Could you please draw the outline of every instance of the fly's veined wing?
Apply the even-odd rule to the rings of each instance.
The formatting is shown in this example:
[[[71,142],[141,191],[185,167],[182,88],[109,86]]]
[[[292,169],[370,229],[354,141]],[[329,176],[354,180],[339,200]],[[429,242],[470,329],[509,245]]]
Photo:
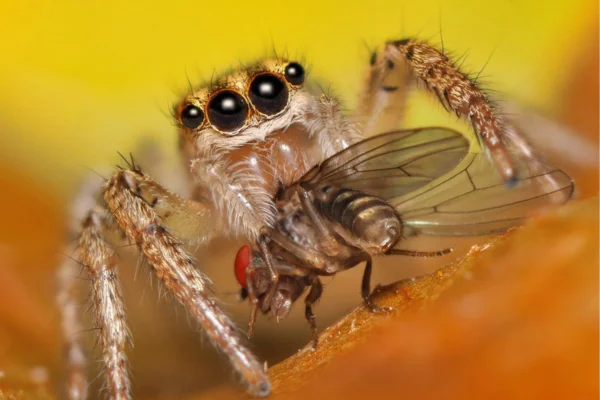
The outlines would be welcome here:
[[[518,170],[523,173],[514,187],[508,188],[484,153],[470,153],[456,170],[413,192],[399,196],[385,198],[388,202],[394,206],[401,216],[408,235],[415,234],[446,236],[471,236],[498,233],[520,224],[537,210],[545,206],[564,203],[571,198],[574,188],[574,184],[570,177],[562,171],[539,163],[533,168],[522,160]]]
[[[357,190],[386,199],[395,198],[414,191],[430,183],[435,179],[453,170],[468,154],[469,142],[463,135],[450,129],[434,127],[412,130],[396,131],[375,136],[364,140],[334,155],[308,172],[301,180],[314,186],[331,185]]]

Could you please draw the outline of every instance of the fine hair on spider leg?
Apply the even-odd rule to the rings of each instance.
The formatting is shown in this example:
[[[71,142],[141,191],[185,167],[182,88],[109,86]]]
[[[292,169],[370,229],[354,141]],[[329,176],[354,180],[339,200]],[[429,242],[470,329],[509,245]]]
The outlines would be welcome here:
[[[105,190],[105,200],[114,217],[129,238],[135,241],[142,253],[151,265],[163,285],[187,310],[199,323],[212,342],[227,355],[235,368],[249,387],[249,391],[256,396],[265,396],[271,389],[261,365],[249,351],[241,344],[241,339],[232,323],[219,309],[208,294],[208,281],[200,271],[196,269],[191,258],[183,249],[182,244],[178,241],[162,226],[159,218],[150,205],[136,194],[143,185],[158,185],[139,170],[119,171],[109,181]]]
[[[380,53],[373,53],[368,77],[366,94],[361,101],[362,112],[370,116],[367,124],[372,127],[376,119],[380,125],[379,132],[395,129],[404,108],[407,87],[413,80],[424,85],[429,92],[433,93],[445,110],[469,121],[481,144],[494,163],[498,172],[509,187],[516,183],[520,172],[518,168],[526,168],[537,165],[536,156],[520,134],[516,139],[514,131],[507,120],[503,118],[496,105],[483,90],[478,80],[480,72],[474,76],[462,72],[459,66],[444,52],[424,41],[410,38],[386,42]],[[527,165],[518,165],[514,158],[522,158],[528,161]],[[386,82],[394,82],[393,86]]]
[[[57,302],[61,315],[61,327],[64,338],[63,350],[67,360],[66,385],[66,394],[69,399],[87,399],[88,390],[87,369],[88,355],[85,349],[83,334],[84,330],[79,310],[81,295],[78,290],[80,281],[78,277],[80,271],[79,264],[73,259],[65,255],[58,271],[57,278]],[[75,250],[74,246],[69,246],[68,254],[73,254]]]
[[[154,211],[157,201],[148,201],[148,196],[164,195],[163,201],[172,201],[176,207],[184,207],[187,203],[174,194],[168,192],[143,174],[139,166],[131,159],[126,162],[131,169],[123,168],[104,184],[106,203],[110,208],[88,204],[89,211],[82,219],[77,250],[79,261],[67,258],[60,270],[58,301],[61,310],[68,369],[66,387],[68,399],[84,399],[89,388],[86,375],[87,359],[81,337],[82,330],[76,308],[80,300],[74,291],[77,261],[88,274],[90,284],[89,299],[97,340],[102,356],[103,374],[105,378],[103,389],[110,399],[130,399],[132,395],[126,351],[127,343],[131,344],[131,336],[125,320],[125,309],[118,275],[116,250],[134,245],[142,251],[136,269],[136,275],[142,263],[148,262],[159,279],[159,288],[177,299],[195,320],[213,343],[226,354],[253,396],[262,397],[269,393],[270,386],[263,367],[249,350],[244,347],[238,330],[219,308],[211,295],[210,280],[195,268],[191,257],[184,251],[181,243],[177,240],[161,225],[160,218]],[[123,244],[118,246],[110,243],[114,239]],[[127,237],[113,237],[116,231]],[[132,213],[131,219],[124,216]]]
[[[86,267],[91,279],[91,295],[94,324],[99,333],[98,337],[101,348],[105,375],[109,378],[106,381],[106,390],[112,399],[131,399],[131,386],[125,350],[127,343],[131,343],[131,334],[125,320],[125,308],[117,270],[116,255],[103,237],[100,217],[95,211],[91,211],[83,222],[79,243],[81,263]]]

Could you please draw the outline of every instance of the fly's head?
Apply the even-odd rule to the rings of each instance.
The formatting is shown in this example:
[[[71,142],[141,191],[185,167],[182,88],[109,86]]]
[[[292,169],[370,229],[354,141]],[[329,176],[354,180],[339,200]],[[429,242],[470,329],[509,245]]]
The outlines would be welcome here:
[[[266,60],[247,68],[242,68],[219,78],[213,83],[188,94],[176,108],[175,114],[183,146],[190,146],[193,155],[200,156],[222,154],[252,143],[262,142],[275,133],[285,130],[291,125],[300,120],[310,110],[312,98],[303,87],[306,73],[304,68],[298,61]]]
[[[307,278],[303,276],[294,276],[280,275],[276,288],[272,297],[268,301],[268,295],[273,285],[268,268],[264,260],[258,255],[253,252],[249,245],[240,248],[236,256],[234,267],[234,272],[237,280],[241,287],[240,292],[240,297],[243,301],[248,298],[252,301],[252,297],[256,298],[257,303],[259,310],[265,314],[269,314],[279,320],[286,316],[289,312],[293,304],[305,290],[307,286]]]

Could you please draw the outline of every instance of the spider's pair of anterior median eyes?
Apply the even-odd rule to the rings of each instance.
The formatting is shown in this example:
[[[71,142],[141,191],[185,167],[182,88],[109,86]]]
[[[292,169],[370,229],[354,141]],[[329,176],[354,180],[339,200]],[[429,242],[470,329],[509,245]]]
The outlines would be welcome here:
[[[234,90],[230,89],[226,89],[215,92],[206,104],[205,111],[193,104],[189,104],[181,109],[178,116],[181,123],[189,129],[196,129],[203,124],[206,116],[210,124],[219,131],[230,132],[237,130],[245,124],[249,111],[249,107],[244,97]],[[288,87],[280,76],[271,72],[258,73],[253,77],[248,88],[248,98],[256,111],[266,116],[272,116],[281,112],[286,106],[288,102]],[[301,85],[304,80],[304,69],[299,63],[291,62],[285,67],[284,77],[291,85]]]

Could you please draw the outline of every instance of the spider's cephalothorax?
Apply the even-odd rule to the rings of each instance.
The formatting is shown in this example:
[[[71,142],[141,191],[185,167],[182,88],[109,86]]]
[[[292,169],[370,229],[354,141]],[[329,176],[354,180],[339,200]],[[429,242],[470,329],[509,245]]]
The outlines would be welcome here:
[[[180,147],[191,194],[189,199],[174,193],[159,184],[132,162],[112,175],[102,187],[101,201],[96,204],[91,196],[80,196],[75,208],[79,224],[75,259],[84,266],[90,277],[95,329],[101,347],[108,396],[112,399],[128,399],[132,396],[125,350],[130,336],[126,322],[117,269],[116,240],[122,236],[136,245],[163,285],[200,325],[213,344],[226,355],[252,395],[265,397],[270,391],[270,385],[262,363],[245,347],[236,328],[210,296],[209,282],[183,246],[189,241],[203,243],[216,236],[240,235],[255,243],[265,228],[273,228],[279,218],[274,200],[280,191],[291,186],[315,165],[369,136],[400,128],[407,85],[416,80],[434,94],[447,110],[469,121],[504,182],[515,182],[518,172],[513,157],[523,157],[535,165],[535,159],[519,135],[496,115],[495,108],[473,80],[459,70],[444,53],[424,42],[412,39],[387,42],[372,55],[358,109],[351,115],[344,115],[335,99],[320,93],[311,93],[305,86],[306,68],[298,62],[286,60],[268,60],[221,77],[205,87],[190,92],[175,109],[176,120],[179,127]],[[61,268],[59,304],[61,308],[68,369],[68,398],[85,399],[87,389],[86,364],[76,307],[76,264],[68,259]],[[279,293],[300,293],[292,285],[308,283],[285,278],[279,283],[268,283]],[[270,268],[264,277],[276,282],[277,274]],[[509,154],[510,149],[520,150],[520,154]],[[117,228],[124,235],[111,235]],[[141,164],[152,166],[152,159]]]
[[[180,129],[180,143],[186,165],[197,188],[196,193],[212,200],[218,215],[227,217],[223,222],[228,231],[239,234],[256,236],[260,227],[274,223],[275,214],[272,199],[279,186],[291,184],[314,165],[360,139],[356,125],[345,120],[336,101],[324,95],[316,96],[304,88],[306,70],[300,63],[277,60],[266,60],[254,66],[220,78],[212,85],[189,94],[177,108],[176,114]]]

